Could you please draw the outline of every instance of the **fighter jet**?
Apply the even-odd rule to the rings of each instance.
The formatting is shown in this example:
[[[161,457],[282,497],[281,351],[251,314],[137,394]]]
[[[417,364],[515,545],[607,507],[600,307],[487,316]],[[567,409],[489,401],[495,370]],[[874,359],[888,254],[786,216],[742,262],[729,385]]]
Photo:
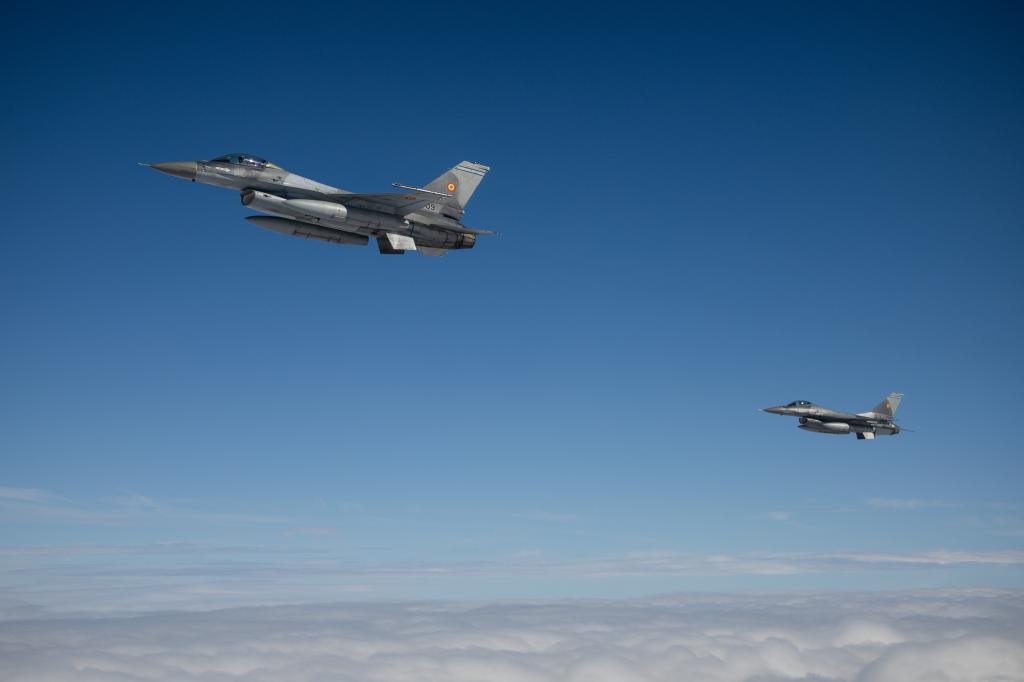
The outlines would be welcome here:
[[[876,435],[897,435],[902,429],[894,423],[894,415],[904,394],[894,392],[870,411],[854,414],[834,411],[814,404],[805,400],[794,401],[782,406],[763,408],[763,411],[780,415],[799,417],[799,428],[816,433],[841,434],[855,433],[858,440],[874,439]]]
[[[478,235],[489,235],[495,232],[466,227],[461,222],[466,205],[490,168],[464,160],[422,188],[394,183],[401,192],[355,193],[329,186],[289,172],[275,164],[250,154],[234,153],[207,160],[142,164],[164,173],[192,181],[238,190],[243,206],[266,215],[245,217],[254,225],[277,233],[340,244],[365,245],[375,237],[380,254],[399,255],[407,251],[417,251],[428,256],[441,256],[449,250],[473,248]]]

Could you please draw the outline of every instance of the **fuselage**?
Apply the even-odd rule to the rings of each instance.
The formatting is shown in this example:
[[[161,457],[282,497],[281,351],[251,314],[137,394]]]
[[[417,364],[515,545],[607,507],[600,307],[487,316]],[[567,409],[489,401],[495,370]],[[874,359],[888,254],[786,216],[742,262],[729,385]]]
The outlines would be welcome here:
[[[172,162],[152,164],[154,169],[195,182],[238,190],[251,189],[271,192],[287,198],[326,198],[347,194],[345,191],[289,172],[270,162],[241,155],[228,155],[222,159]]]
[[[901,430],[888,415],[874,412],[868,412],[856,414],[836,411],[801,400],[786,405],[764,408],[763,411],[783,416],[790,416],[798,418],[798,425],[801,429],[817,433],[834,434],[857,434],[859,438],[872,438],[876,435],[897,435]]]
[[[422,201],[422,196],[410,195],[406,197],[416,210],[407,214],[397,213],[388,206],[382,207],[371,200],[375,195],[356,194],[289,172],[273,163],[249,155],[235,154],[207,161],[185,161],[151,164],[154,169],[191,181],[240,191],[241,203],[250,209],[285,220],[251,220],[258,226],[296,236],[310,237],[343,243],[366,243],[366,239],[353,241],[342,236],[338,239],[331,238],[334,231],[382,239],[386,236],[398,235],[412,239],[420,247],[443,250],[472,248],[476,240],[474,232],[441,211],[439,206]],[[401,198],[402,194],[392,193],[388,198]]]

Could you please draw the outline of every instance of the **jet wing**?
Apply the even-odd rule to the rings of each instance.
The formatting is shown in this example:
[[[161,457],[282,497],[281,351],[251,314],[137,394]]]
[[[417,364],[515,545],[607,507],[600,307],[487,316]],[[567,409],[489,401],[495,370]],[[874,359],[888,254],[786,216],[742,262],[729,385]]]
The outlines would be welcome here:
[[[831,411],[818,417],[820,419],[828,419],[850,423],[866,424],[879,421],[879,420],[856,414]]]
[[[437,202],[437,197],[409,192],[403,193],[390,192],[388,193],[372,193],[368,194],[350,193],[330,196],[331,200],[348,206],[398,215],[403,217],[419,210],[428,204]]]
[[[389,193],[348,193],[331,195],[329,200],[348,206],[398,215],[404,217],[416,212],[429,204],[438,203],[438,193]],[[429,219],[425,221],[435,227],[457,233],[477,235],[495,235],[494,231],[466,227],[447,218],[435,216],[433,220]]]

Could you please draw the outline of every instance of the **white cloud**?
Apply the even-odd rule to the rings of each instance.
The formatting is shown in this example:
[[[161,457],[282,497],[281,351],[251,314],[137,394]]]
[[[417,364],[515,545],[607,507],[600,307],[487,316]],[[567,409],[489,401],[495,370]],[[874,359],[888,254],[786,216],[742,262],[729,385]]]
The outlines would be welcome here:
[[[795,516],[792,512],[782,511],[772,511],[774,512],[769,512],[763,515],[762,518],[775,521],[783,522],[791,520]]]
[[[857,552],[701,554],[672,551],[649,551],[571,560],[538,551],[524,551],[492,561],[366,561],[323,547],[230,546],[190,542],[168,542],[143,545],[0,546],[0,600],[63,613],[79,611],[138,612],[161,608],[202,609],[323,601],[345,597],[355,588],[390,597],[426,592],[438,595],[459,594],[459,586],[490,584],[506,595],[543,577],[547,582],[588,586],[575,594],[595,593],[599,584],[664,584],[667,577],[688,585],[689,578],[723,580],[756,578],[759,585],[792,584],[796,576],[873,574],[928,570],[940,578],[944,572],[966,567],[1020,571],[1024,564],[1024,550],[961,551],[937,550],[908,553]],[[320,529],[299,528],[297,540]]]
[[[29,488],[0,487],[0,522],[15,523],[27,521],[95,525],[122,525],[171,520],[220,525],[278,525],[288,522],[285,518],[261,514],[241,513],[211,510],[188,500],[158,500],[136,493],[130,492],[95,500],[71,500],[45,490]]]
[[[22,502],[26,502],[38,504],[48,504],[63,501],[63,498],[52,493],[41,489],[29,488],[0,487],[0,500],[5,501]]]
[[[863,671],[859,677],[860,682],[884,682],[901,680],[906,682],[961,681],[973,680],[991,682],[1007,682],[1024,679],[1024,653],[1020,638],[1021,630],[1018,624],[1016,632],[1008,632],[1001,636],[962,636],[953,640],[909,643],[892,647]]]
[[[1024,537],[1024,520],[1020,516],[998,515],[985,514],[965,517],[961,519],[961,523],[968,527],[977,528],[994,535],[1014,537]]]
[[[655,682],[680,680],[769,682],[785,680],[883,682],[1024,680],[1024,593],[1011,591],[947,590],[885,593],[757,595],[688,595],[630,600],[553,601],[479,604],[433,602],[313,605],[238,609],[195,613],[151,613],[128,618],[40,618],[8,621],[0,632],[0,677],[11,682],[64,681],[313,682],[412,682]]]
[[[913,510],[918,510],[928,508],[939,508],[956,506],[954,503],[940,500],[933,500],[913,498],[869,498],[864,502],[870,507],[882,509]]]

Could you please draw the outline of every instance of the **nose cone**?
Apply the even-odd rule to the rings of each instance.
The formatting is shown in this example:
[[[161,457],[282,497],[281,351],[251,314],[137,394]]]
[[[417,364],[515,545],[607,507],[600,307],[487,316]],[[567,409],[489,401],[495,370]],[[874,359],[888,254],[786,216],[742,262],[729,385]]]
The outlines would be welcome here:
[[[152,168],[161,172],[188,180],[195,180],[198,166],[195,161],[176,161],[174,162],[168,162],[152,164]]]
[[[784,414],[784,408],[780,407],[765,407],[767,408],[762,408],[762,412],[763,411],[774,414],[780,415]]]

